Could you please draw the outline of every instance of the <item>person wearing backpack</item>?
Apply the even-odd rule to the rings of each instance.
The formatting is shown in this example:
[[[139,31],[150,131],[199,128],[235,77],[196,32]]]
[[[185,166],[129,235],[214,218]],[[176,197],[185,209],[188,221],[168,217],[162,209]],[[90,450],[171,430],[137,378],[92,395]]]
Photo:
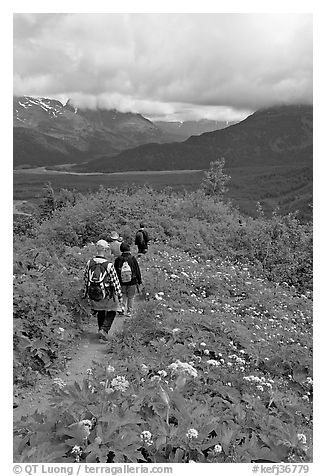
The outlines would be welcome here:
[[[93,314],[97,315],[99,337],[106,339],[115,317],[118,309],[122,307],[122,293],[120,283],[114,265],[108,261],[105,255],[109,250],[109,245],[106,241],[101,239],[96,244],[97,255],[87,262],[84,276],[86,285],[85,296],[88,296],[90,304]]]
[[[111,255],[113,255],[114,259],[121,255],[120,246],[122,241],[120,241],[120,238],[117,232],[115,231],[113,231],[110,236],[110,241],[111,239],[110,245]]]
[[[123,306],[125,310],[125,316],[130,317],[132,313],[133,309],[133,303],[137,287],[142,283],[140,269],[136,258],[131,254],[130,249],[130,245],[126,243],[122,243],[120,247],[121,252],[122,252],[121,256],[117,257],[114,263],[118,278],[120,282],[123,296]]]
[[[144,224],[140,222],[140,227],[136,234],[135,239],[135,245],[137,245],[138,249],[138,255],[141,255],[147,253],[148,249],[149,236],[147,231],[144,228]]]

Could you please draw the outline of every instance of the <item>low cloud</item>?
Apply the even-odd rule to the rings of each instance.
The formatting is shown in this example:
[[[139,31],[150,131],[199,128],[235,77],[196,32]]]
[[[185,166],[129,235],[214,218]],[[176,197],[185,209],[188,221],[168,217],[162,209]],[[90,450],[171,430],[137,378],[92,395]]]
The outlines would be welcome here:
[[[81,106],[114,108],[124,111],[140,112],[147,117],[192,118],[204,114],[208,117],[220,119],[223,112],[231,120],[263,107],[279,104],[300,103],[312,103],[312,15],[308,14],[14,14],[14,94],[19,95],[35,95],[51,97],[69,97]]]

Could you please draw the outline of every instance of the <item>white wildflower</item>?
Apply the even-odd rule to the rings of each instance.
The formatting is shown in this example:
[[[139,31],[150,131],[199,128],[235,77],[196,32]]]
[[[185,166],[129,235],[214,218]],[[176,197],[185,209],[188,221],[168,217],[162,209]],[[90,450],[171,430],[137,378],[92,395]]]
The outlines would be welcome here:
[[[72,455],[73,453],[75,457],[75,462],[80,462],[80,458],[82,454],[82,450],[80,446],[75,445],[72,449],[71,451]]]
[[[188,374],[194,377],[198,376],[197,370],[192,366],[189,363],[177,361],[169,365],[168,368],[171,369],[173,374],[179,374],[177,375],[184,374]]]
[[[163,378],[167,376],[167,372],[164,370],[160,370],[157,372],[160,376],[161,377]]]
[[[214,446],[213,453],[216,455],[222,452],[222,446],[219,444],[218,444]]]
[[[110,385],[113,390],[117,390],[123,392],[124,392],[128,389],[129,385],[129,383],[124,376],[118,376],[113,379],[112,380]]]
[[[204,352],[205,355],[209,355],[210,353],[211,352],[207,349],[205,349]]]
[[[102,443],[102,439],[98,436],[96,436],[94,440],[94,444],[95,443],[99,445]]]
[[[64,328],[60,327],[59,326],[58,330],[61,334],[62,333],[65,331]]]
[[[215,366],[219,366],[220,364],[220,363],[213,359],[209,359],[211,360],[207,360],[207,364],[210,365]]]
[[[141,364],[140,369],[142,374],[147,374],[149,369],[148,366],[144,365],[146,364]]]
[[[196,347],[196,343],[192,342],[188,343],[187,347],[188,345],[188,348],[195,348]]]
[[[150,431],[146,431],[145,429],[140,435],[140,437],[145,444],[149,446],[153,444],[152,435]]]
[[[260,385],[259,384],[256,388],[261,391],[264,391],[264,388]]]
[[[79,453],[81,454],[82,452],[81,447],[76,445],[72,448],[71,452],[74,453]]]
[[[53,385],[56,385],[60,388],[64,388],[66,385],[66,383],[60,378],[54,378],[53,381]]]
[[[109,365],[106,368],[106,375],[108,379],[111,376],[109,375],[115,372],[115,368],[113,366]]]
[[[180,332],[180,328],[174,328],[172,331],[173,334]]]
[[[159,375],[154,375],[154,376],[150,378],[151,382],[159,382],[161,379]]]
[[[90,431],[93,427],[93,422],[91,420],[87,419],[83,420],[82,420],[78,423],[80,426],[84,426],[85,429],[87,433],[87,437],[90,433]]]
[[[206,347],[206,343],[205,342],[201,342],[200,344],[201,345],[199,346]]]
[[[195,429],[191,428],[191,430],[190,428],[186,434],[187,438],[190,440],[194,438],[198,438],[198,431]]]
[[[304,445],[306,445],[306,436],[303,434],[297,434],[297,437],[299,441],[300,442]]]
[[[89,367],[86,371],[87,376],[88,375],[92,375],[93,373],[92,369],[90,368]]]

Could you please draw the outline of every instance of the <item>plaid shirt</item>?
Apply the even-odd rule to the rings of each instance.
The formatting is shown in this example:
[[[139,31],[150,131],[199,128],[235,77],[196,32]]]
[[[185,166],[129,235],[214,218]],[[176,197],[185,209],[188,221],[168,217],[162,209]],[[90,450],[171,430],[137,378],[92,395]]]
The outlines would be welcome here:
[[[114,291],[118,298],[119,302],[122,302],[122,293],[120,283],[115,269],[113,265],[113,264],[108,262],[107,268],[108,276],[108,280],[110,284],[112,284]],[[85,284],[87,287],[88,281],[88,273],[91,260],[90,259],[87,263],[84,275]],[[107,261],[108,260],[103,257],[97,256],[93,258],[93,261],[94,261],[98,263],[103,263]]]

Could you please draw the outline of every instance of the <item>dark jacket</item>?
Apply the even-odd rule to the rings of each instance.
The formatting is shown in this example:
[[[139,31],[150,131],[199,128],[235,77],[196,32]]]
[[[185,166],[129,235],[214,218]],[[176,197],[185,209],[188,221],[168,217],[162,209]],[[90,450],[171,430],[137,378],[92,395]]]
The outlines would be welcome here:
[[[144,248],[144,249],[148,248],[149,237],[148,232],[144,229],[142,228],[138,230],[135,237],[135,245],[139,246],[137,247],[140,248]]]
[[[139,284],[139,286],[142,282],[140,269],[137,260],[134,256],[132,256],[130,252],[123,252],[121,256],[117,257],[114,263],[114,266],[116,270],[120,283],[120,284],[127,285],[132,285]],[[125,261],[127,260],[130,267],[132,271],[132,280],[128,283],[122,283],[121,278],[121,269],[123,265],[124,261]]]

